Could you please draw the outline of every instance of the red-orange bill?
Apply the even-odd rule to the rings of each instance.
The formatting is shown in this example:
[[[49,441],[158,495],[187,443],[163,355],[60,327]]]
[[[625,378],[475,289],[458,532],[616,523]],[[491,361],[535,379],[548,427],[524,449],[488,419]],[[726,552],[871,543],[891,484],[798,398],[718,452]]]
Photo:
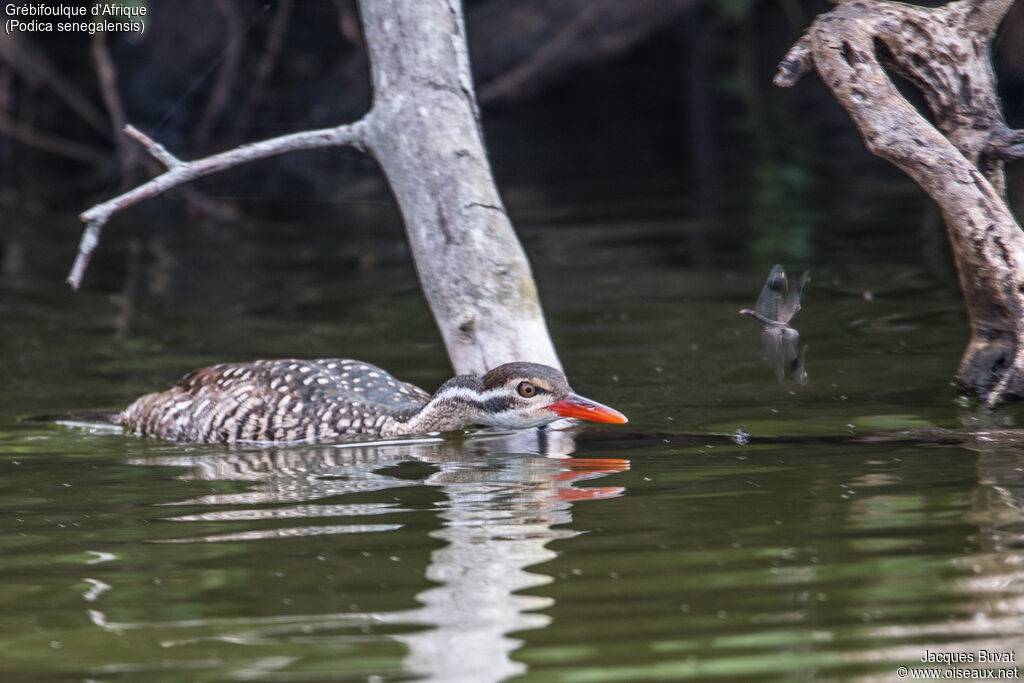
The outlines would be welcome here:
[[[619,424],[628,422],[627,418],[621,413],[607,406],[575,394],[570,394],[562,400],[550,405],[549,409],[564,417],[575,418],[594,422]]]

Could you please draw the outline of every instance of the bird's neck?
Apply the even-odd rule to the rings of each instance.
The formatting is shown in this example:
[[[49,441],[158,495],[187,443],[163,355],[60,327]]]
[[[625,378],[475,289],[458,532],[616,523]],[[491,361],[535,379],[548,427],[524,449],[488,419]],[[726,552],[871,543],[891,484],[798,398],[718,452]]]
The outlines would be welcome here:
[[[461,430],[471,425],[485,423],[488,414],[500,409],[496,402],[496,398],[487,394],[484,390],[481,378],[475,375],[460,375],[449,380],[436,391],[428,402],[418,409],[412,409],[394,414],[385,424],[384,429],[387,435],[393,436],[422,433]]]

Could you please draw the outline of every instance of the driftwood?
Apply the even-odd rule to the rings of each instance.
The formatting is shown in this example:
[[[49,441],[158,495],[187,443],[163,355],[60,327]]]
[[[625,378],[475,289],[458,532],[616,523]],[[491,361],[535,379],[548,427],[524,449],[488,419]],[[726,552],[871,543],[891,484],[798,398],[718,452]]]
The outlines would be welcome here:
[[[471,79],[460,0],[424,0],[412,3],[395,0],[360,0],[360,10],[374,93],[372,108],[357,122],[328,129],[305,131],[239,147],[217,155],[185,163],[138,130],[127,126],[126,133],[144,145],[148,152],[168,168],[165,173],[134,189],[93,207],[80,216],[87,225],[68,282],[77,289],[106,222],[121,210],[189,181],[245,163],[291,151],[350,144],[376,157],[392,188],[403,217],[420,280],[456,373],[478,373],[508,361],[527,360],[560,367],[543,315],[531,271],[493,181],[480,130],[479,116]]]
[[[1024,235],[1006,203],[1004,161],[1024,157],[1024,131],[1009,129],[1001,112],[990,57],[990,43],[1013,0],[960,0],[932,9],[881,0],[843,0],[830,12],[818,16],[781,62],[775,84],[790,87],[813,67],[854,121],[869,151],[894,163],[920,185],[937,204],[945,220],[967,306],[972,335],[955,377],[961,388],[983,400],[989,409],[1024,396]],[[934,126],[900,94],[886,70],[899,74],[919,90],[930,111]]]

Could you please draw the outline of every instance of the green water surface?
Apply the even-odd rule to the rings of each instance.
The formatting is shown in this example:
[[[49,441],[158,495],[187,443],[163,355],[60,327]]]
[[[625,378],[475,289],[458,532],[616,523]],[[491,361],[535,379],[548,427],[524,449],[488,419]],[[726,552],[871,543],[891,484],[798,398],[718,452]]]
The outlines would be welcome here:
[[[553,334],[575,390],[625,411],[631,423],[563,431],[477,432],[383,443],[236,449],[134,438],[109,429],[26,421],[27,416],[83,409],[116,409],[206,363],[267,357],[357,356],[432,390],[448,376],[445,357],[396,232],[361,237],[285,224],[245,228],[262,231],[255,247],[221,224],[200,236],[168,230],[108,238],[83,293],[71,294],[60,283],[77,235],[75,219],[22,216],[6,234],[0,307],[0,671],[11,681],[437,680],[443,681],[895,680],[897,666],[919,662],[926,652],[1024,652],[1024,449],[977,440],[919,438],[929,428],[969,429],[1013,425],[1017,408],[989,417],[959,398],[950,380],[966,338],[966,317],[946,260],[930,261],[882,215],[870,239],[820,238],[814,257],[791,256],[792,269],[814,271],[796,324],[808,346],[809,385],[779,384],[761,358],[757,325],[735,312],[752,304],[777,252],[717,244],[719,228],[678,220],[519,226],[536,270]],[[694,259],[691,248],[705,238],[714,259]],[[751,436],[746,444],[729,438],[740,428]]]

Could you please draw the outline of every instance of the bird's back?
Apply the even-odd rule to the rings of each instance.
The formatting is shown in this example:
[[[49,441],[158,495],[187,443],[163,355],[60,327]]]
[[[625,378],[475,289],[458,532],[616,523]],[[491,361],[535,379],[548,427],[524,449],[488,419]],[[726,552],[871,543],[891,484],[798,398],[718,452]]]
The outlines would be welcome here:
[[[190,372],[172,389],[142,396],[118,416],[117,421],[134,433],[195,442],[242,441],[309,442],[348,436],[382,436],[393,416],[410,414],[420,409],[431,397],[426,391],[399,380],[380,368],[357,360],[339,359],[300,360],[289,359],[215,365]]]

